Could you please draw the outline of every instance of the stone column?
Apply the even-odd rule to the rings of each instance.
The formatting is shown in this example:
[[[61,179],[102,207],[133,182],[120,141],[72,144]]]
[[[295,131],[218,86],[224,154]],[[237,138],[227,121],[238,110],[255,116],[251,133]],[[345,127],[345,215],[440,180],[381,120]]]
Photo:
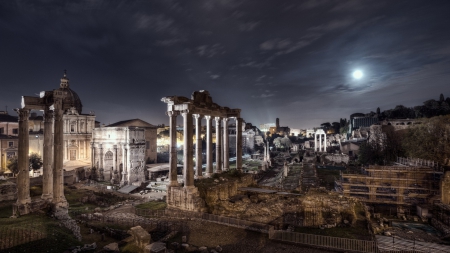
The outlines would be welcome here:
[[[228,118],[223,118],[223,159],[223,170],[225,171],[229,170],[229,133],[228,122]]]
[[[319,137],[319,152],[323,151],[322,150],[322,134],[320,134]]]
[[[327,148],[327,143],[326,132],[324,135],[324,152],[326,152]]]
[[[53,197],[53,167],[52,169],[53,161],[53,152],[52,154],[53,142],[52,130],[53,126],[53,112],[46,106],[44,113],[44,133],[43,156],[43,192],[41,197],[42,199],[51,201]]]
[[[57,99],[54,104],[54,155],[53,178],[53,202],[56,208],[61,207],[67,208],[68,204],[65,198],[64,193],[64,183],[63,160],[64,151],[63,146],[64,141],[63,126],[63,120],[62,99]]]
[[[314,151],[317,151],[318,147],[317,142],[317,135],[318,134],[314,133],[314,145],[315,143],[314,147]]]
[[[213,164],[212,145],[212,117],[208,115],[206,117],[205,115],[206,123],[206,157],[207,161],[206,166],[206,174],[204,174],[208,177],[212,175],[213,173]]]
[[[242,170],[242,118],[236,118],[236,168],[240,170]]]
[[[126,179],[127,184],[131,184],[130,180],[131,174],[132,165],[131,160],[131,148],[130,144],[127,144],[126,147],[126,166],[124,170],[124,172]],[[128,133],[127,135],[129,136]]]
[[[196,150],[195,154],[196,160],[196,178],[202,178],[203,173],[202,168],[202,148],[201,129],[201,125],[202,115],[198,114],[193,114],[193,115],[195,119],[195,123],[196,131],[195,129],[196,139]]]
[[[216,169],[215,173],[221,173],[222,171],[222,166],[221,155],[222,157],[221,150],[221,118],[219,117],[215,117],[216,127]]]
[[[177,135],[176,124],[176,120],[178,113],[179,112],[169,111],[168,110],[167,114],[170,118],[170,159],[169,180],[169,186],[179,186],[177,179]]]
[[[95,165],[95,149],[94,142],[91,142],[91,170]]]
[[[104,180],[104,174],[105,170],[104,165],[104,156],[102,144],[99,144],[99,152],[100,150],[99,159],[99,163],[100,161],[98,172],[99,170],[99,180],[102,181]]]
[[[125,147],[125,144],[122,144],[122,172],[121,181],[121,185],[125,185],[127,183],[126,180],[126,163],[127,151]]]
[[[193,121],[192,114],[187,111],[183,111],[182,113],[184,126],[183,127],[184,132],[183,133],[184,142],[183,146],[184,162],[183,176],[184,182],[184,188],[194,188],[194,182],[193,159],[193,131],[192,133]]]
[[[23,205],[31,203],[30,192],[29,166],[29,159],[28,155],[29,151],[29,119],[30,109],[16,109],[16,111],[19,115],[19,129],[18,158],[18,164],[17,187],[18,192],[17,197],[17,205]],[[29,212],[28,208],[24,211],[27,213]]]

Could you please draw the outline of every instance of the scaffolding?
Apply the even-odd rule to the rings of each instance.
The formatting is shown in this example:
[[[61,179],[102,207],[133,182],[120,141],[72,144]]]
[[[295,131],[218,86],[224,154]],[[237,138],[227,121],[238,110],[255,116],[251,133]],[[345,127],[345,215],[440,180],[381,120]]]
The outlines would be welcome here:
[[[335,182],[336,191],[340,192],[345,196],[354,197],[366,203],[402,205],[411,206],[432,204],[431,201],[432,197],[439,195],[439,183],[443,173],[436,168],[432,167],[408,166],[401,165],[399,166],[373,166],[363,169],[362,174],[340,174],[340,179]]]

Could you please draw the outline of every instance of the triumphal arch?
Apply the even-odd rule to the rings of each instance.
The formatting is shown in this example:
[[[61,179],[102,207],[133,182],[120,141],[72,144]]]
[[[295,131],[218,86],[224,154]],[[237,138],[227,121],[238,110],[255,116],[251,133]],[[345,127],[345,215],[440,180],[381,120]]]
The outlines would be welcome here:
[[[81,102],[77,94],[69,88],[69,80],[64,72],[59,88],[52,91],[41,91],[39,97],[22,96],[21,108],[15,109],[19,116],[18,171],[17,180],[18,198],[14,208],[14,214],[24,215],[33,211],[46,203],[51,202],[55,208],[59,210],[68,208],[68,203],[64,195],[64,178],[63,170],[64,148],[64,124],[63,115],[66,110],[81,110]],[[32,202],[30,196],[29,161],[28,157],[29,147],[29,116],[31,110],[39,110],[44,112],[44,132],[43,155],[43,192],[41,200]]]
[[[206,120],[206,167],[205,176],[210,176],[214,173],[220,173],[229,169],[229,141],[228,120],[233,119],[236,123],[236,169],[242,169],[242,120],[240,116],[241,109],[232,109],[220,106],[213,101],[208,91],[203,90],[193,92],[191,99],[180,96],[172,96],[161,98],[162,101],[167,104],[167,114],[170,118],[170,181],[167,192],[167,204],[171,207],[187,210],[201,210],[202,206],[202,201],[199,195],[198,190],[194,185],[194,177],[203,178],[202,161],[202,145],[196,145],[195,154],[196,165],[195,176],[193,162],[194,155],[193,148],[193,121],[195,121],[195,127],[196,143],[202,143],[201,138],[201,122],[203,118]],[[176,140],[176,120],[178,115],[183,116],[183,134],[184,142],[183,175],[184,187],[180,186],[177,180],[177,163]],[[215,120],[216,138],[216,170],[213,172],[212,131],[212,121]]]

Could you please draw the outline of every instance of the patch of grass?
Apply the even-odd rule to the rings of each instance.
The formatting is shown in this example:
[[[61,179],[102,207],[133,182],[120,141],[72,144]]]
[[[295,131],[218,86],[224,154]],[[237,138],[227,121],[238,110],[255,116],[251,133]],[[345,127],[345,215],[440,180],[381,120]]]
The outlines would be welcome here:
[[[5,201],[7,202],[2,202],[0,206],[0,221],[3,218],[10,218],[8,217],[12,216],[12,206],[15,201]]]
[[[142,250],[133,242],[129,242],[131,243],[128,243],[122,247],[120,248],[120,252],[125,253],[132,253],[139,252]]]
[[[152,210],[162,210],[166,208],[167,206],[166,202],[158,201],[149,201],[151,202],[147,202],[137,205],[136,204],[136,208]]]
[[[43,233],[44,238],[26,243],[24,243],[8,249],[8,252],[53,252],[58,253],[63,252],[70,247],[81,245],[81,242],[77,241],[71,231],[62,226],[60,226],[58,221],[56,220],[41,214],[30,214],[13,219],[5,218],[0,219],[0,232],[2,235],[2,239],[9,241],[10,240],[14,240],[19,243],[23,242],[23,238],[29,239],[34,235],[39,235]]]

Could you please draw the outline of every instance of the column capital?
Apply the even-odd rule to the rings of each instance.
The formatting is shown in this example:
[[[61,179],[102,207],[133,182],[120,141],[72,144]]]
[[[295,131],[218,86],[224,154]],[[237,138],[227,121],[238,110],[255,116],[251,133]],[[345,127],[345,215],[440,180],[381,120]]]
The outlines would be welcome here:
[[[179,112],[177,111],[168,111],[167,110],[166,115],[170,117],[175,117],[179,115]]]
[[[19,117],[19,121],[29,120],[27,119],[29,119],[30,109],[18,108],[17,108],[13,110],[17,112],[15,113],[18,113]]]
[[[180,111],[181,115],[184,117],[188,116],[186,115],[191,115],[191,112],[190,111],[186,109],[187,110],[184,110]]]
[[[229,118],[228,117],[224,117],[223,120],[223,122],[228,122]]]
[[[220,122],[221,118],[222,117],[216,117],[214,118],[216,122]]]
[[[207,120],[211,120],[212,116],[210,115],[206,115],[203,117]]]
[[[50,110],[47,106],[44,111],[43,118],[44,118],[44,122],[52,122],[53,118],[53,110]]]
[[[203,115],[199,114],[192,114],[194,118],[198,119],[201,118],[199,119],[203,118]]]

